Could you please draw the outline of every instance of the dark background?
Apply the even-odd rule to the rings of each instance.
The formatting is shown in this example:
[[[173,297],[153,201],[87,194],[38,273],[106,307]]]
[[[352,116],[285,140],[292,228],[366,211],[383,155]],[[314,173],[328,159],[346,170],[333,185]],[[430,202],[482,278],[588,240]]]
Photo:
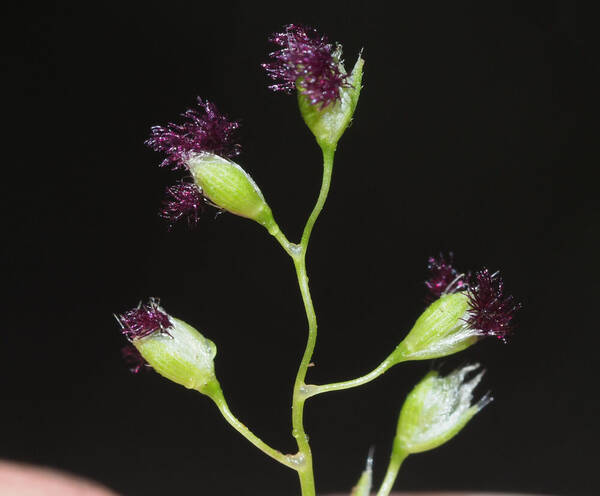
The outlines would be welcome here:
[[[294,97],[272,94],[260,65],[268,56],[267,35],[289,22],[309,23],[343,44],[348,67],[364,47],[365,84],[353,125],[340,142],[330,197],[312,237],[308,269],[321,328],[309,381],[320,383],[351,378],[371,370],[398,343],[423,308],[426,258],[442,250],[453,250],[460,269],[502,269],[507,289],[525,304],[509,345],[491,339],[435,365],[446,371],[475,359],[489,369],[481,391],[491,390],[496,399],[456,439],[438,450],[408,458],[397,483],[398,489],[502,490],[569,495],[597,495],[599,401],[597,374],[598,227],[597,182],[592,174],[598,166],[598,24],[588,5],[571,2],[480,2],[397,2],[395,12],[384,2],[331,3],[196,2],[92,3],[58,2],[5,16],[6,27],[15,28],[4,45],[4,129],[2,279],[5,290],[0,333],[1,410],[0,457],[46,465],[94,478],[127,495],[206,494],[297,495],[296,475],[255,450],[222,420],[209,400],[151,374],[131,376],[118,355],[124,341],[111,313],[124,311],[146,296],[159,296],[170,313],[192,323],[218,344],[217,372],[233,411],[268,442],[287,452],[294,449],[289,420],[292,382],[305,340],[305,319],[291,264],[277,244],[256,224],[230,215],[208,216],[194,233],[180,225],[171,232],[157,214],[163,191],[178,176],[157,166],[162,157],[142,145],[151,125],[173,120],[199,96],[215,101],[225,113],[242,121],[240,162],[258,182],[288,237],[297,239],[319,189],[321,163],[318,149],[298,114]],[[398,366],[369,386],[316,398],[307,404],[306,423],[315,452],[318,491],[348,490],[358,478],[370,446],[374,446],[376,482],[384,473],[399,408],[406,393],[433,364],[423,362]]]

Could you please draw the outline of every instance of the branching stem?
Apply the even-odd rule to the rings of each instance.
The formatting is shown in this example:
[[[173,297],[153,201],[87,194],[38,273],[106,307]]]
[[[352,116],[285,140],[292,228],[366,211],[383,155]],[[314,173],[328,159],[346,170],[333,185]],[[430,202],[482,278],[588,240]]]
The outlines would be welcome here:
[[[335,147],[323,147],[323,176],[321,189],[316,203],[306,223],[299,246],[301,251],[297,256],[293,257],[299,286],[306,313],[308,325],[308,335],[306,347],[300,364],[294,385],[292,403],[292,421],[293,433],[298,445],[298,454],[302,460],[302,466],[299,472],[302,496],[315,496],[315,487],[311,449],[304,426],[303,415],[306,398],[305,391],[305,377],[314,351],[317,334],[317,320],[310,292],[306,267],[306,255],[311,234],[315,223],[324,206],[329,190],[330,185]]]
[[[286,455],[270,447],[253,433],[231,413],[220,388],[216,388],[208,394],[214,401],[224,417],[231,425],[255,446],[275,460],[297,471],[299,475],[302,496],[315,496],[315,487],[311,448],[305,431],[303,418],[304,404],[307,398],[306,391],[305,377],[314,351],[317,333],[317,320],[310,293],[306,268],[306,255],[310,238],[314,225],[324,206],[329,191],[335,150],[335,146],[323,146],[323,176],[321,189],[315,205],[307,221],[299,244],[291,243],[276,224],[268,230],[292,259],[295,267],[298,282],[307,317],[308,327],[308,337],[306,346],[294,384],[292,403],[292,432],[298,446],[298,452],[293,455]]]
[[[356,387],[372,381],[398,362],[392,354],[388,357],[373,371],[357,379],[324,385],[306,385],[305,380],[315,347],[317,334],[317,319],[310,292],[306,264],[306,255],[313,228],[325,204],[330,186],[335,150],[335,146],[322,146],[323,158],[323,175],[321,188],[315,205],[307,221],[299,244],[291,243],[275,223],[269,231],[293,261],[308,323],[308,336],[305,350],[301,360],[294,384],[292,402],[292,432],[298,446],[298,452],[294,455],[286,455],[270,447],[256,436],[232,415],[221,393],[212,398],[228,422],[254,445],[276,460],[298,472],[300,481],[302,496],[315,496],[315,487],[312,454],[308,438],[304,426],[304,403],[309,397],[326,392],[346,389]],[[403,460],[393,457],[383,485],[378,496],[387,496]]]
[[[294,384],[292,402],[292,432],[298,446],[298,451],[296,455],[297,466],[295,467],[298,472],[301,486],[302,496],[315,496],[315,486],[311,448],[305,431],[303,418],[304,404],[307,398],[306,391],[305,377],[314,351],[317,334],[317,320],[310,292],[306,267],[306,256],[309,242],[313,227],[323,208],[329,191],[335,150],[335,146],[322,146],[323,156],[323,177],[320,192],[315,205],[307,221],[299,244],[291,243],[277,226],[271,233],[277,240],[292,259],[294,263],[301,295],[304,304],[308,325],[308,335],[306,347],[301,360]]]

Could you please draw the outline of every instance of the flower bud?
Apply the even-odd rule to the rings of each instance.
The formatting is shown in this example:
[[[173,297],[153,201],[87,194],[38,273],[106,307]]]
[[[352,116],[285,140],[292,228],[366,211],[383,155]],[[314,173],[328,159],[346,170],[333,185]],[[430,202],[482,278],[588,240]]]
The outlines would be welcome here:
[[[216,346],[212,341],[206,338],[194,328],[186,323],[167,314],[159,305],[157,299],[151,299],[148,304],[141,304],[137,307],[117,317],[122,329],[123,334],[128,338],[144,360],[157,372],[168,379],[187,388],[196,390],[208,394],[219,386],[214,371],[214,358],[216,354]]]
[[[268,87],[274,91],[290,93],[297,89],[300,111],[306,123],[315,136],[320,146],[335,147],[350,122],[359,98],[364,60],[359,57],[349,77],[342,62],[342,48],[340,44],[329,42],[328,37],[321,34],[315,29],[308,26],[290,24],[283,27],[284,31],[272,35],[270,40],[280,48],[270,54],[271,61],[262,65],[275,83]]]
[[[237,215],[254,220],[270,230],[274,228],[275,224],[271,210],[267,204],[259,188],[249,175],[237,164],[220,156],[209,153],[192,154],[186,162],[187,166],[203,195],[216,206]]]
[[[364,60],[359,56],[347,81],[348,84],[339,88],[339,99],[322,108],[312,103],[310,98],[304,92],[298,91],[298,99],[300,111],[305,122],[314,135],[321,146],[335,146],[351,122],[360,95]],[[340,69],[345,73],[343,66],[340,61]]]
[[[185,387],[203,392],[209,386],[216,382],[214,371],[214,358],[216,354],[216,345],[210,340],[206,338],[194,328],[181,320],[171,317],[172,324],[167,333],[156,333],[144,338],[134,340],[133,344],[148,363],[160,374],[168,379]]]
[[[236,143],[235,135],[240,123],[228,119],[225,115],[221,114],[213,103],[198,98],[199,109],[189,109],[181,115],[186,118],[182,124],[169,123],[165,126],[152,126],[150,138],[145,142],[149,147],[166,155],[160,166],[169,166],[175,170],[184,169],[193,175],[194,183],[181,182],[167,188],[167,197],[160,215],[169,221],[171,226],[180,219],[187,219],[190,226],[196,225],[206,203],[238,215],[252,219],[260,223],[272,233],[277,229],[272,213],[258,187],[247,173],[237,164],[228,160],[240,154],[240,145]]]
[[[406,454],[418,453],[436,448],[453,438],[468,422],[472,417],[491,401],[490,396],[485,396],[475,404],[471,404],[473,391],[480,381],[484,372],[480,372],[471,381],[464,382],[465,377],[480,366],[476,364],[466,366],[453,372],[445,377],[440,377],[437,372],[430,372],[407,396],[399,416],[394,449],[402,450]]]
[[[469,300],[466,293],[456,293],[445,295],[432,303],[417,320],[412,329],[394,352],[398,360],[421,360],[441,357],[453,354],[463,350],[476,342],[479,337],[479,332],[469,326],[466,319],[469,308]]]
[[[457,353],[472,345],[480,338],[486,336],[493,336],[505,341],[511,331],[513,315],[521,307],[510,295],[505,295],[503,282],[498,272],[491,273],[486,269],[476,272],[473,276],[460,273],[452,266],[452,254],[448,260],[442,255],[438,258],[429,258],[431,277],[426,283],[431,298],[436,298],[418,319],[413,328],[392,354],[390,359],[395,363],[407,360],[417,360],[437,358]]]

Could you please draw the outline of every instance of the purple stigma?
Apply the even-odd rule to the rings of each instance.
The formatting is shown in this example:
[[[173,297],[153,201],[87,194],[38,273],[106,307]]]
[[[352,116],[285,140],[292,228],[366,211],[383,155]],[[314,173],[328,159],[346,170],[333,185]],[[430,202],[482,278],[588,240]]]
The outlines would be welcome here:
[[[136,374],[141,371],[145,371],[150,370],[150,366],[139,352],[136,347],[131,344],[126,344],[121,350],[121,355],[124,361],[130,372]]]
[[[511,330],[511,322],[515,312],[522,306],[515,302],[512,296],[504,296],[503,282],[498,272],[491,274],[486,268],[476,273],[468,291],[468,296],[470,308],[470,315],[467,322],[471,327],[480,331],[486,335],[495,336],[504,341]]]
[[[465,274],[459,273],[453,265],[453,253],[449,253],[447,259],[441,252],[438,258],[432,257],[428,258],[428,269],[430,272],[430,278],[424,283],[430,292],[429,299],[432,300],[439,298],[445,294],[458,292],[465,289],[467,285]]]
[[[173,326],[169,317],[159,305],[159,301],[155,298],[151,298],[147,304],[140,304],[136,307],[116,317],[121,326],[123,334],[130,340],[134,340],[146,337],[156,332],[163,332],[168,334],[168,330]]]
[[[207,202],[200,189],[196,184],[187,182],[180,181],[166,189],[166,198],[163,203],[163,208],[158,214],[169,222],[171,229],[177,221],[186,218],[190,228],[197,226],[201,215],[205,209]]]
[[[239,123],[235,121],[230,121],[223,115],[219,113],[216,106],[208,100],[204,102],[198,97],[197,102],[202,111],[189,109],[181,115],[188,120],[181,124],[169,123],[165,126],[152,126],[150,137],[144,143],[155,151],[162,152],[167,155],[160,165],[161,167],[170,166],[174,169],[185,168],[185,163],[191,153],[209,152],[227,158],[232,158],[240,154],[240,145],[234,142],[235,132],[239,127]]]
[[[282,91],[289,94],[298,86],[302,94],[306,96],[311,105],[317,105],[322,109],[340,98],[340,88],[348,86],[347,76],[340,68],[339,57],[328,40],[326,36],[321,36],[314,28],[298,25],[290,24],[283,27],[286,31],[273,34],[268,40],[282,48],[269,54],[273,62],[262,64],[262,66],[276,83],[268,87],[274,91]]]

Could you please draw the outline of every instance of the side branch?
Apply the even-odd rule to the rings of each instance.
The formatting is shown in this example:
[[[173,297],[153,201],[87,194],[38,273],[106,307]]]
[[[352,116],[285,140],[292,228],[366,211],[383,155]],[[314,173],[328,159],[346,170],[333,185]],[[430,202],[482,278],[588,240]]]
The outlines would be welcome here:
[[[220,387],[209,395],[219,409],[226,421],[252,444],[270,457],[284,465],[297,471],[298,469],[298,464],[295,459],[295,455],[287,455],[271,447],[257,436],[241,422],[236,418],[230,410]]]
[[[393,451],[384,480],[376,496],[388,496],[390,493],[396,480],[398,473],[403,462],[409,454],[405,452],[400,448],[394,450]],[[398,441],[394,442],[398,444]]]
[[[391,367],[399,362],[390,355],[375,369],[369,373],[356,379],[323,385],[306,385],[305,390],[305,397],[308,398],[326,392],[348,389],[360,386],[372,381],[387,371]]]
[[[286,252],[294,261],[298,259],[302,252],[300,245],[290,242],[285,235],[281,230],[277,224],[275,224],[274,228],[268,232],[275,238]]]

